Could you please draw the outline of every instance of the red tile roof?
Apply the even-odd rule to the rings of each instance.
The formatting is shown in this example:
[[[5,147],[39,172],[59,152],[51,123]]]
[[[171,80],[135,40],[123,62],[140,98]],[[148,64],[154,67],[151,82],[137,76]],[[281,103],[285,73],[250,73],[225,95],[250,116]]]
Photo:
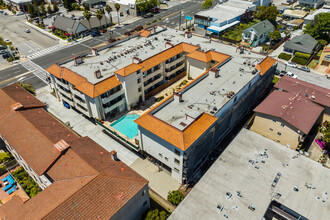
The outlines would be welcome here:
[[[87,137],[79,137],[73,133],[62,124],[39,107],[41,103],[33,96],[29,97],[30,104],[26,99],[29,93],[19,86],[15,84],[0,91],[0,133],[7,141],[38,175],[46,173],[54,182],[44,190],[31,199],[23,202],[18,196],[14,196],[10,201],[0,206],[0,219],[73,219],[77,218],[92,219],[102,218],[109,219],[117,213],[127,202],[147,185],[148,181],[120,161],[113,161],[109,152]],[[14,110],[10,107],[19,101],[31,108]],[[63,139],[64,146],[69,147],[61,152],[55,149],[54,145]],[[12,97],[17,97],[15,101]]]
[[[266,57],[265,59],[260,62],[260,63],[256,65],[256,69],[260,70],[260,75],[262,75],[266,73],[268,69],[276,63],[276,60],[274,58],[270,57]]]
[[[311,129],[322,112],[323,108],[307,99],[303,94],[299,93],[293,93],[283,92],[275,90],[253,111],[260,113],[273,116],[280,118],[299,130],[303,132],[304,134],[308,134]]]
[[[292,78],[288,76],[284,76],[279,79],[279,81],[275,84],[275,88],[285,90],[283,91],[292,92],[298,92],[309,98],[310,100],[323,106],[325,106],[330,107],[330,90],[310,83],[297,79]]]

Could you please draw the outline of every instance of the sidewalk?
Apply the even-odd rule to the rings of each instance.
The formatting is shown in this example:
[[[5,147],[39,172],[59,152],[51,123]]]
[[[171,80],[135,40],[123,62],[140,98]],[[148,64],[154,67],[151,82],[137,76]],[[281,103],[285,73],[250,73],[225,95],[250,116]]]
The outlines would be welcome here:
[[[179,189],[180,185],[177,181],[168,174],[162,171],[158,173],[158,167],[147,160],[143,159],[117,142],[107,135],[102,132],[102,128],[89,121],[80,114],[72,110],[65,108],[54,96],[50,94],[51,90],[49,86],[36,90],[37,98],[40,100],[48,104],[48,111],[64,123],[69,122],[73,130],[82,136],[88,136],[109,152],[113,150],[117,151],[118,157],[123,162],[149,181],[149,187],[166,200],[169,191],[175,190]]]

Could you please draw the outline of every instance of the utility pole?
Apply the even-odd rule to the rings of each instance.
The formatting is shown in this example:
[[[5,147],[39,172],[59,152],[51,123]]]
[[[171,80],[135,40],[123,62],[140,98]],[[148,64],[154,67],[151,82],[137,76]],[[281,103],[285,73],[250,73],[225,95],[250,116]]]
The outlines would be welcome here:
[[[181,13],[182,13],[180,9],[179,18],[179,31],[181,28]]]

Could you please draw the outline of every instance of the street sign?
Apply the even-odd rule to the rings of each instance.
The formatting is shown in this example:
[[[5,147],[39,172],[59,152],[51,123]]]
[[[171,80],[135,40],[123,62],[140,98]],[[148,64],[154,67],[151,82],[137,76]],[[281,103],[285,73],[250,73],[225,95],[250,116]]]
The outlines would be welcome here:
[[[191,22],[192,18],[191,16],[185,16],[186,21],[187,20],[190,20]]]

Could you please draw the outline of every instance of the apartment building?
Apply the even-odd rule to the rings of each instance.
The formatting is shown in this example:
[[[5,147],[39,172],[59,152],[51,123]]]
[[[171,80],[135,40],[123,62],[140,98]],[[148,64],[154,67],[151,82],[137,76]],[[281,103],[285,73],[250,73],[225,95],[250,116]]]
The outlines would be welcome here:
[[[313,8],[319,8],[322,4],[323,6],[324,1],[325,0],[299,0],[299,5],[301,6]]]
[[[186,55],[201,48],[198,46],[183,42],[179,42],[175,45],[171,42],[170,37],[164,39],[163,35],[167,28],[157,26],[138,35],[112,46],[99,51],[92,49],[89,55],[82,57],[75,57],[73,61],[67,61],[59,65],[55,64],[46,70],[51,74],[52,82],[56,95],[68,109],[72,107],[89,117],[104,119],[124,110],[128,110],[139,103],[146,100],[186,75]],[[191,32],[184,33],[186,38],[192,37]]]
[[[194,51],[186,55],[187,63],[187,72],[194,80],[142,116],[135,120],[138,125],[139,133],[138,137],[141,149],[148,156],[152,158],[164,169],[170,172],[172,177],[183,183],[190,181],[195,172],[201,164],[207,160],[208,155],[213,148],[218,145],[221,141],[236,124],[252,107],[268,86],[276,68],[276,59],[245,51],[241,55],[237,48],[232,46],[214,42],[210,43],[205,38],[194,36],[184,41],[192,41],[203,49]],[[178,37],[178,41],[183,40],[183,36]]]
[[[17,84],[13,84],[0,90],[0,137],[7,149],[43,190],[33,197],[27,200],[21,200],[19,194],[13,196],[10,200],[0,206],[0,219],[74,219],[78,218],[91,219],[139,219],[141,215],[149,206],[148,181],[117,159],[116,151],[108,152],[88,137],[80,137],[71,131],[59,121],[44,110],[45,105]]]

